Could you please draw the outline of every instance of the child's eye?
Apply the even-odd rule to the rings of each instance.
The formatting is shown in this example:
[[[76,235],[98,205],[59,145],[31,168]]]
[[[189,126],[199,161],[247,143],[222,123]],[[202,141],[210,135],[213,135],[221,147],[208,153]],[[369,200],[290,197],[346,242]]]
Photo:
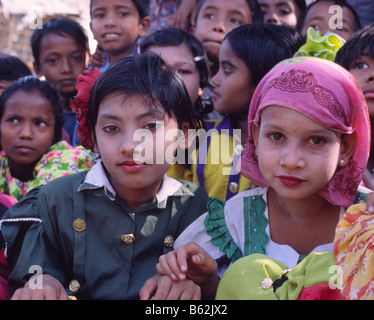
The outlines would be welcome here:
[[[240,20],[236,18],[231,18],[230,21],[231,22],[234,24],[241,25],[242,24]]]
[[[129,15],[128,12],[124,11],[120,11],[122,12],[119,12],[119,16],[122,17]]]
[[[283,138],[283,134],[277,132],[273,133],[272,133],[267,136],[272,140],[277,141],[281,141]]]
[[[39,127],[46,127],[49,125],[44,121],[36,121],[36,125]]]
[[[190,74],[193,73],[189,70],[185,69],[180,69],[179,68],[178,73],[182,75]]]
[[[94,16],[92,17],[97,18],[103,18],[104,17],[104,13],[100,13],[102,12],[94,14]]]
[[[107,125],[103,127],[103,131],[107,133],[115,133],[119,131],[119,128],[115,125]]]
[[[355,64],[354,69],[360,69],[369,68],[368,64],[367,64],[363,62],[359,62]]]
[[[47,62],[53,64],[57,63],[58,59],[56,58],[51,58],[47,60]]]
[[[153,122],[145,123],[144,128],[150,130],[155,130],[159,128],[163,128],[162,127],[164,123],[163,121],[157,121]]]
[[[211,13],[207,13],[202,17],[209,19],[214,19],[215,16]]]
[[[15,124],[19,122],[17,118],[10,118],[5,121],[8,122],[12,124]]]
[[[327,142],[327,140],[325,138],[321,137],[313,137],[308,141],[313,145],[321,145]]]
[[[79,62],[83,60],[84,59],[82,55],[76,55],[72,57],[74,61]]]

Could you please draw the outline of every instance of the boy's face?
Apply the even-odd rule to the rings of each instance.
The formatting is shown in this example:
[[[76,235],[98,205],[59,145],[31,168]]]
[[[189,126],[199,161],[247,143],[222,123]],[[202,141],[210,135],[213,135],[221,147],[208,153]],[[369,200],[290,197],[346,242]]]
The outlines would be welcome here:
[[[139,13],[135,5],[132,0],[92,0],[91,13],[91,22],[90,24],[94,37],[98,42],[102,49],[110,54],[120,53],[124,56],[132,54],[136,44],[137,39],[146,35],[149,27],[149,17],[146,17],[140,20]]]
[[[97,122],[95,129],[96,137],[94,150],[101,155],[102,161],[110,176],[110,181],[120,198],[127,200],[130,194],[134,197],[148,201],[157,193],[164,175],[170,166],[178,143],[176,136],[165,138],[166,134],[173,134],[178,128],[178,123],[174,118],[168,117],[162,107],[155,107],[151,109],[141,96],[136,95],[128,97],[114,92],[105,97],[99,107]]]
[[[342,17],[339,17],[335,11],[329,12],[330,7],[334,4],[330,2],[321,2],[314,5],[308,12],[305,18],[303,26],[301,32],[303,36],[306,36],[308,27],[312,27],[320,32],[322,36],[328,32],[332,32],[337,34],[346,40],[354,33],[355,29],[355,21],[353,13],[346,7],[342,7]],[[341,19],[343,28],[339,29],[335,27],[336,22],[337,24],[337,19]]]
[[[374,119],[374,58],[370,54],[368,48],[365,48],[361,56],[353,62],[349,71],[355,77],[359,84],[364,94],[367,104],[370,118]]]
[[[66,34],[63,36],[57,34],[49,33],[42,38],[40,45],[39,66],[34,62],[34,66],[36,73],[40,76],[44,75],[46,79],[56,86],[62,94],[69,96],[75,92],[76,77],[86,69],[87,53],[84,48],[77,43],[72,37]]]
[[[206,0],[199,13],[196,20],[196,26],[194,33],[197,39],[201,41],[210,61],[215,62],[218,61],[219,50],[225,36],[228,32],[237,27],[244,24],[253,23],[250,9],[246,0]]]

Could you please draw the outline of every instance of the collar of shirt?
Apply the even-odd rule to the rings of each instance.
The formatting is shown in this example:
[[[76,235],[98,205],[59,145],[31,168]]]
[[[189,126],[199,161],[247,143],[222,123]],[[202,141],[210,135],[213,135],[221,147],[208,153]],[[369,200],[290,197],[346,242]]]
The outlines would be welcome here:
[[[101,159],[99,159],[91,169],[91,170],[87,172],[85,179],[79,187],[78,190],[79,191],[90,189],[95,189],[104,188],[104,192],[107,197],[113,201],[115,200],[116,196],[116,192],[110,182],[105,172]],[[190,197],[194,195],[189,189],[180,182],[170,177],[165,174],[160,188],[155,196],[157,200],[157,207],[162,209],[166,207],[168,197],[173,196],[177,196],[181,197],[186,196]]]

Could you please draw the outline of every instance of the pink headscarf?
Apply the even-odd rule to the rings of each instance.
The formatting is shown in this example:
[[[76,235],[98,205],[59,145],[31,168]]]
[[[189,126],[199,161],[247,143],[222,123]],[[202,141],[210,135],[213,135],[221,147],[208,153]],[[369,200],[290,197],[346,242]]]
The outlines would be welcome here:
[[[259,123],[262,109],[273,104],[287,107],[303,113],[327,128],[346,134],[357,133],[357,140],[354,152],[347,166],[338,169],[328,184],[317,193],[333,204],[347,207],[353,204],[357,188],[361,181],[366,167],[370,149],[370,125],[366,102],[360,87],[354,77],[347,71],[335,63],[323,59],[308,57],[299,57],[283,61],[271,70],[262,80],[257,87],[252,99],[249,110],[248,121],[249,126],[247,143],[241,159],[241,173],[258,186],[269,186],[260,171],[254,145],[251,127],[255,123]]]

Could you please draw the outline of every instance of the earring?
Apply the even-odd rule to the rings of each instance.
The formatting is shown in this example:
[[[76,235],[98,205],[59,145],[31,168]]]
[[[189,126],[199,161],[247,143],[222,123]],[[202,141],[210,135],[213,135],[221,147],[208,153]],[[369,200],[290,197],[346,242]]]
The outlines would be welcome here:
[[[340,159],[340,164],[343,165],[345,161],[342,159],[341,161]]]

